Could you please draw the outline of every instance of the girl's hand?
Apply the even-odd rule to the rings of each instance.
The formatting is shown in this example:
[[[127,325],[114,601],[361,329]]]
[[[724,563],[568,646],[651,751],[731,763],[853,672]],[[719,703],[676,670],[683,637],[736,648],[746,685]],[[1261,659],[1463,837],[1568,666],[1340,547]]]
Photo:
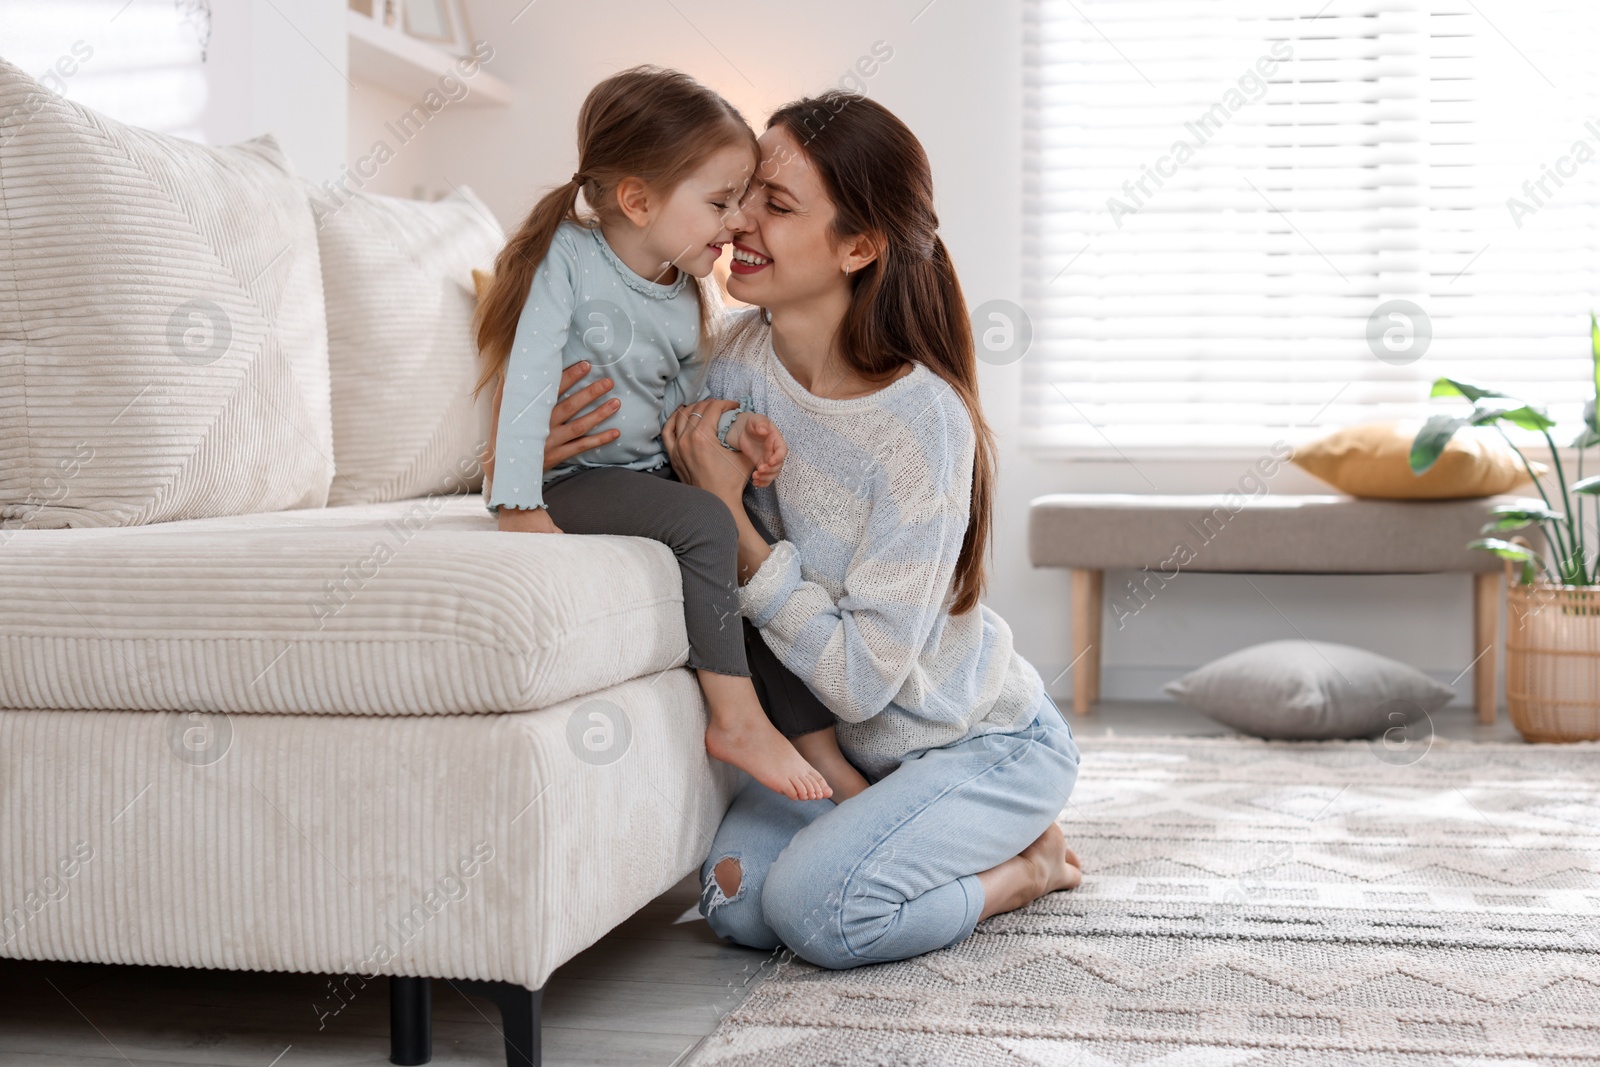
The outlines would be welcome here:
[[[663,445],[679,478],[686,483],[707,489],[727,503],[730,509],[742,509],[742,494],[756,463],[741,451],[729,451],[715,436],[715,424],[722,413],[739,407],[735,401],[710,399],[676,409],[664,425],[661,434]]]
[[[561,534],[562,530],[556,526],[545,508],[530,509],[514,508],[502,504],[497,511],[498,529],[502,531]]]
[[[751,481],[757,487],[765,487],[773,483],[787,455],[786,443],[778,429],[765,415],[746,411],[737,421],[739,433],[736,441],[731,428],[728,437],[739,450],[756,464]]]

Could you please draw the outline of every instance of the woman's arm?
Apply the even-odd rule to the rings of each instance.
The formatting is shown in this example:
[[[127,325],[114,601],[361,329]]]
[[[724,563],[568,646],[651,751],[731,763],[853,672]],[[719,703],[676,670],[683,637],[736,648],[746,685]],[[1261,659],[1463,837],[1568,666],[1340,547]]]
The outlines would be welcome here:
[[[939,688],[935,681],[920,679],[922,653],[945,617],[968,522],[973,438],[964,410],[936,403],[925,417],[903,427],[903,439],[884,441],[862,490],[867,493],[869,510],[859,544],[843,548],[851,553],[837,598],[830,587],[806,578],[796,546],[785,539],[767,547],[741,539],[741,562],[747,553],[756,566],[740,590],[741,609],[785,666],[807,681],[833,713],[845,722],[865,722],[908,689],[926,696]],[[923,701],[918,714],[942,719],[941,709]],[[951,709],[952,719],[969,713],[969,708]]]
[[[839,719],[859,723],[877,714],[899,693],[919,666],[919,656],[945,610],[967,526],[974,441],[961,401],[952,395],[904,432],[917,435],[899,443],[887,442],[877,462],[880,476],[870,481],[871,509],[863,542],[855,551],[838,601],[821,584],[804,579],[795,545],[783,539],[769,547],[752,525],[742,503],[743,482],[724,472],[691,422],[672,457],[682,478],[712,491],[728,504],[738,526],[741,608],[787,667],[806,680]],[[692,407],[675,417],[675,430],[683,431]]]

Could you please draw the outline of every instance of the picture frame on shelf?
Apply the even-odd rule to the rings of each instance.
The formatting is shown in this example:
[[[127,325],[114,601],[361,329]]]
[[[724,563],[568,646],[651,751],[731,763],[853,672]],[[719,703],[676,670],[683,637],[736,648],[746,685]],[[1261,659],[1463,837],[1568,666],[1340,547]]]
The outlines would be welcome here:
[[[410,98],[440,87],[442,77],[450,73],[472,77],[472,92],[461,97],[463,107],[499,107],[511,103],[513,88],[478,65],[494,53],[488,48],[481,57],[476,50],[484,44],[473,37],[462,0],[432,0],[434,7],[419,6],[423,0],[347,0],[346,20],[349,77]],[[393,11],[395,25],[385,25],[385,17]],[[448,31],[439,20],[448,18]],[[425,36],[410,31],[421,30]]]
[[[350,11],[367,19],[378,25],[397,30],[399,26],[399,0],[348,0],[347,6]]]
[[[398,0],[403,12],[402,26],[408,35],[431,44],[453,54],[464,55],[471,51],[473,40],[463,0]]]

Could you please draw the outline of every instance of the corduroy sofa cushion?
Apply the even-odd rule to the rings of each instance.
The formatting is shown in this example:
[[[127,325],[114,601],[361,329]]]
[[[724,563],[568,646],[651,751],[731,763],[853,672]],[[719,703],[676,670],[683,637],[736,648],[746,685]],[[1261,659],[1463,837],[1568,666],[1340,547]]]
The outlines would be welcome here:
[[[158,710],[191,707],[209,711],[389,715],[510,712],[534,709],[684,663],[688,650],[678,569],[669,547],[641,538],[500,533],[478,494],[117,528],[0,532],[0,708]]]
[[[0,528],[107,527],[323,506],[334,468],[322,276],[312,215],[302,185],[271,136],[220,149],[130,127],[50,93],[17,67],[0,60],[0,375]]]
[[[505,239],[489,208],[464,188],[439,201],[428,202],[357,193],[335,202],[308,183],[320,244],[328,320],[335,456],[339,467],[329,496],[329,505],[377,503],[441,492],[477,492],[482,486],[481,456],[488,447],[491,388],[474,398],[470,394],[480,367],[472,321],[475,308],[472,268],[490,268]]]

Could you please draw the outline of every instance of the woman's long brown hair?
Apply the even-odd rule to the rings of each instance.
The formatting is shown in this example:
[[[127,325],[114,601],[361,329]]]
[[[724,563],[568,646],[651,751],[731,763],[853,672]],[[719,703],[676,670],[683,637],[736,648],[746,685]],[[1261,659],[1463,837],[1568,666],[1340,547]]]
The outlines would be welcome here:
[[[950,385],[963,400],[975,432],[975,450],[969,520],[954,574],[952,612],[962,614],[977,606],[984,584],[984,565],[991,529],[994,486],[994,440],[979,403],[975,349],[966,303],[949,254],[937,231],[931,170],[923,147],[908,127],[883,106],[859,94],[836,90],[784,105],[769,118],[767,127],[782,126],[792,135],[817,170],[836,209],[832,230],[838,239],[867,235],[879,249],[875,261],[848,276],[852,299],[839,328],[839,348],[848,367],[871,382],[889,380],[908,362],[922,362]]]
[[[495,259],[493,283],[478,304],[476,315],[477,342],[485,364],[473,391],[474,397],[503,374],[535,271],[546,256],[559,224],[568,220],[591,226],[621,214],[614,195],[618,184],[628,177],[640,179],[654,192],[664,197],[715,152],[731,144],[749,144],[753,154],[760,152],[754,135],[738,111],[718,94],[682,72],[648,66],[627,69],[598,83],[585,98],[578,119],[579,166],[574,178],[543,196]],[[699,286],[702,343],[706,342],[709,301],[705,278]],[[586,219],[578,214],[576,203],[581,190],[594,215]]]

